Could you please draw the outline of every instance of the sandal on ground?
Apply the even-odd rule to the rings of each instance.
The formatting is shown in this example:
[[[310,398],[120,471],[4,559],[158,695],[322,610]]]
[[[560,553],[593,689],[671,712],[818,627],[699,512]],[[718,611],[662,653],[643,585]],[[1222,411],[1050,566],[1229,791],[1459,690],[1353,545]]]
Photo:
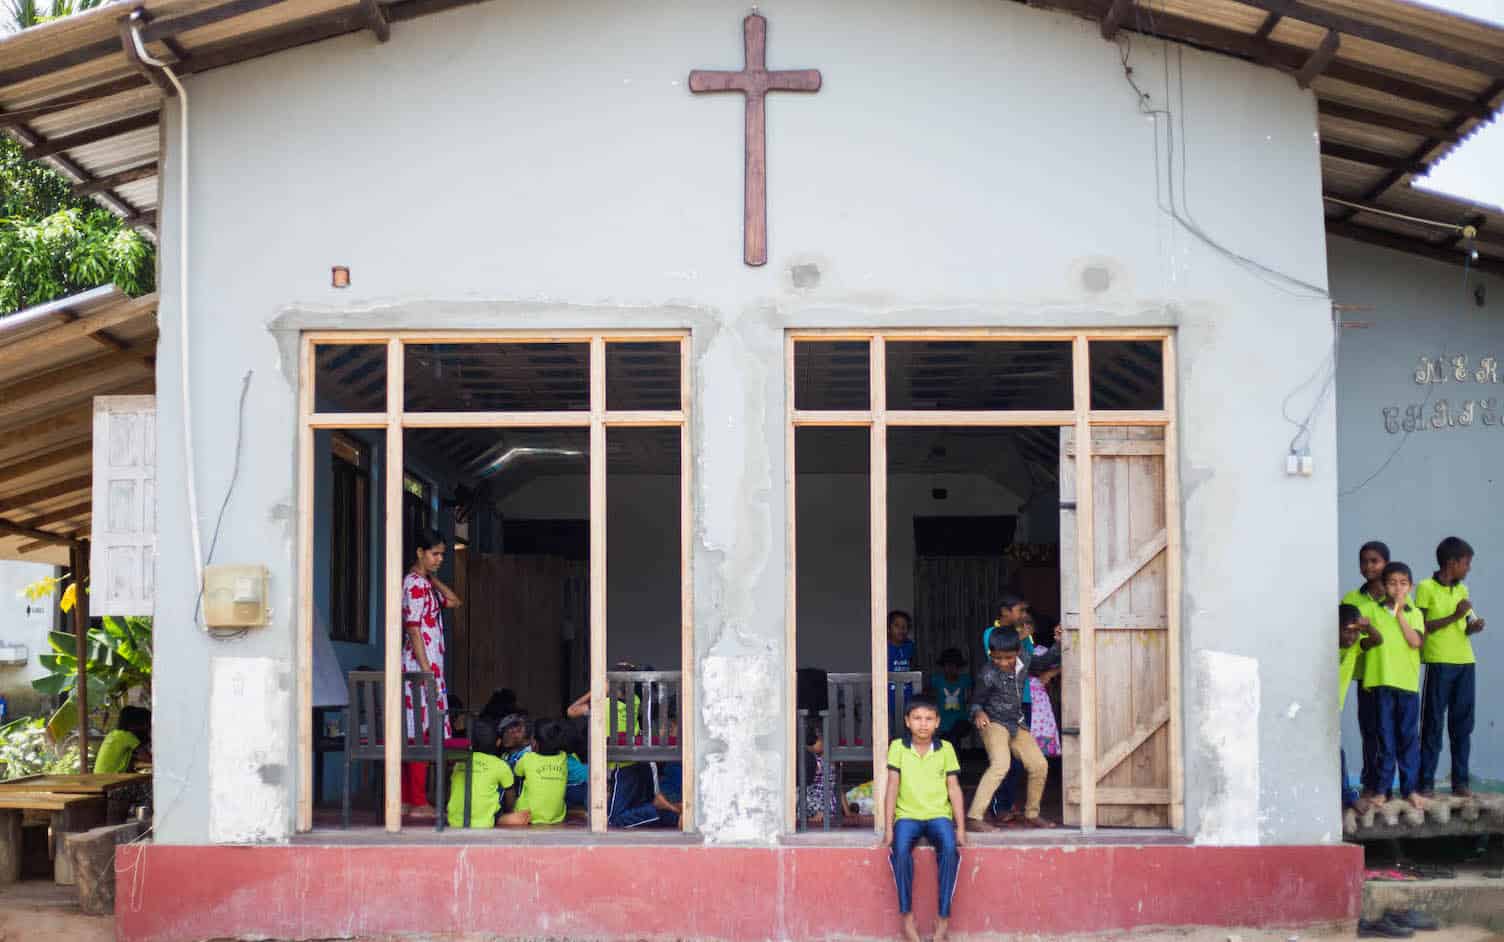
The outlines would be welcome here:
[[[436,809],[431,805],[425,804],[423,805],[415,805],[407,812],[407,816],[422,819],[433,819],[437,817]]]
[[[1053,821],[1036,816],[1037,817],[1023,817],[1017,826],[1022,828],[1031,829],[1054,829],[1059,826]]]
[[[1357,930],[1357,937],[1362,938],[1410,938],[1414,936],[1414,930],[1396,924],[1384,919],[1374,920],[1360,919]]]

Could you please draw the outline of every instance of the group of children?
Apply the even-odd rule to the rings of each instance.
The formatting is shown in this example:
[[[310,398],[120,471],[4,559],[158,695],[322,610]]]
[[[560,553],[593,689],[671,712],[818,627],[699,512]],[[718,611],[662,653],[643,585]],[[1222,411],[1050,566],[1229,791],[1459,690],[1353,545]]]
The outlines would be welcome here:
[[[562,719],[532,720],[517,704],[512,691],[497,691],[469,728],[474,769],[469,774],[470,805],[468,822],[465,813],[467,762],[456,763],[446,811],[449,826],[474,828],[547,826],[560,824],[573,814],[583,817],[588,803],[589,768],[579,755],[589,752],[583,720],[589,713],[589,693],[570,703]],[[614,828],[677,827],[682,810],[682,771],[679,763],[612,762],[608,774],[608,824]],[[618,728],[639,727],[640,700],[630,705],[614,700]],[[677,723],[670,721],[669,734],[677,739]]]
[[[1376,802],[1396,794],[1420,810],[1434,794],[1444,729],[1450,742],[1452,795],[1471,796],[1468,763],[1474,711],[1475,659],[1470,636],[1484,630],[1485,621],[1474,612],[1465,581],[1475,554],[1466,541],[1451,535],[1436,547],[1437,571],[1416,585],[1410,566],[1392,559],[1388,545],[1375,541],[1363,544],[1358,555],[1363,583],[1343,597],[1339,606],[1339,711],[1353,682],[1358,684],[1357,705],[1362,744],[1361,790],[1349,787],[1345,754],[1341,757],[1344,806],[1363,814]]]

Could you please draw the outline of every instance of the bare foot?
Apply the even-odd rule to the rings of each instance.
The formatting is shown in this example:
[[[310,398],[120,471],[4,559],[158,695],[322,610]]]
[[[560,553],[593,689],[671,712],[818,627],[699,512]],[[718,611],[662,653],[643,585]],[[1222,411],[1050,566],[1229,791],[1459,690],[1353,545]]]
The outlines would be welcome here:
[[[949,921],[947,917],[940,917],[937,922],[935,932],[933,938],[934,942],[944,942],[948,937],[948,925]]]
[[[1372,800],[1366,797],[1361,796],[1354,800],[1352,810],[1357,814],[1361,816],[1366,814],[1372,809],[1373,805]]]
[[[966,826],[968,833],[972,832],[983,833],[990,832],[996,830],[995,826],[981,818],[968,818]]]
[[[1023,818],[1020,826],[1025,828],[1036,829],[1053,829],[1057,828],[1057,824],[1050,820],[1037,816]]]
[[[432,819],[436,817],[436,811],[432,805],[425,804],[411,806],[406,814],[412,817],[422,819]]]
[[[1427,799],[1418,793],[1411,793],[1407,798],[1408,803],[1417,810],[1425,810],[1429,803]]]
[[[909,942],[921,942],[921,938],[918,933],[914,915],[910,913],[903,915],[902,928],[903,938]]]

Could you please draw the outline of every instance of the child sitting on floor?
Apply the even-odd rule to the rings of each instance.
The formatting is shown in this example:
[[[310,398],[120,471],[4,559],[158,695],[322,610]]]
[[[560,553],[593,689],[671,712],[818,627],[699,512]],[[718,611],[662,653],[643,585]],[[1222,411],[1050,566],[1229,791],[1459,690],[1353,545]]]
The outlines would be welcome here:
[[[838,780],[834,778],[834,772],[824,755],[823,732],[819,723],[811,721],[807,727],[805,737],[805,750],[803,760],[805,764],[805,818],[811,826],[822,826],[827,813],[831,815],[833,824],[838,824],[842,816],[842,804]],[[827,775],[832,777],[827,786]]]
[[[497,724],[500,754],[515,773],[517,764],[522,757],[533,749],[529,720],[525,712],[516,712],[503,717]]]
[[[568,765],[565,748],[566,727],[559,720],[546,720],[538,723],[531,750],[520,755],[514,769],[516,776],[522,781],[521,792],[516,804],[517,811],[530,813],[532,826],[559,824],[564,820],[567,812],[565,796],[568,782]]]
[[[515,783],[512,770],[497,753],[497,733],[493,722],[485,716],[478,716],[471,722],[471,744],[474,769],[470,784],[470,815],[468,828],[526,827],[531,817],[527,811],[500,813],[505,799]],[[449,826],[455,828],[466,827],[464,810],[465,795],[466,761],[455,764],[446,811]]]
[[[110,731],[99,745],[93,768],[94,774],[116,774],[132,771],[139,762],[150,761],[151,721],[151,712],[143,707],[127,706],[122,709],[114,730]]]

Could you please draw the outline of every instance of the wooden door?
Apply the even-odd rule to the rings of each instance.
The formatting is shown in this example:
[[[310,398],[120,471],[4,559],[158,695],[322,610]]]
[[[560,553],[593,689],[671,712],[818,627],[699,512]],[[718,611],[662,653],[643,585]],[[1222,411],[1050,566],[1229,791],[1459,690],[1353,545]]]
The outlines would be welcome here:
[[[571,564],[561,557],[540,555],[494,555],[466,552],[465,603],[453,624],[453,647],[446,656],[451,688],[460,695],[469,709],[481,709],[495,689],[512,688],[520,705],[538,716],[556,716],[562,709],[566,692],[561,688],[562,626],[568,616],[566,592]]]
[[[1169,636],[1167,609],[1167,549],[1164,429],[1144,427],[1094,427],[1091,460],[1095,584],[1095,756],[1081,756],[1080,637],[1080,598],[1077,565],[1077,490],[1075,429],[1061,431],[1061,570],[1066,648],[1062,674],[1062,745],[1066,824],[1081,823],[1081,780],[1086,773],[1096,775],[1096,823],[1102,827],[1171,827],[1171,737],[1179,724],[1171,717]]]

